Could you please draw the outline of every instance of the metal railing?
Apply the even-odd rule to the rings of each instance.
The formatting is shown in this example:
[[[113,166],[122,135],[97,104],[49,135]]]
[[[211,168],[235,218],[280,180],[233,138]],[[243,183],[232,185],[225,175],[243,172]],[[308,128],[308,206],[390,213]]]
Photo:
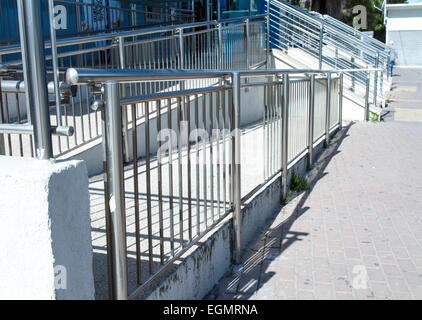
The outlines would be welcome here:
[[[67,84],[74,85],[95,84],[102,87],[103,99],[99,103],[103,121],[103,142],[105,167],[104,194],[106,216],[107,244],[110,265],[109,279],[112,299],[133,299],[150,285],[170,266],[229,214],[233,213],[235,241],[233,259],[239,262],[241,249],[242,218],[241,205],[253,196],[259,188],[281,174],[283,183],[283,198],[287,197],[288,168],[306,155],[311,166],[314,146],[323,140],[329,142],[330,134],[342,125],[343,72],[322,70],[243,70],[233,71],[187,70],[161,71],[68,69]],[[264,145],[263,164],[265,174],[252,190],[244,195],[241,190],[242,162],[240,145],[245,133],[240,126],[242,113],[256,107],[242,100],[242,92],[252,88],[260,88],[263,108],[261,124]],[[183,85],[172,91],[122,97],[120,89],[128,83],[137,84],[155,81],[197,81],[217,78],[216,85],[185,90]],[[129,127],[130,145],[129,162],[126,166],[123,158],[124,136],[123,111],[126,107],[134,119],[139,109],[143,109],[143,117]],[[137,262],[127,266],[128,257]],[[129,253],[127,247],[134,247]]]
[[[381,53],[384,53],[384,55],[389,56],[392,49],[384,43],[374,38],[369,36],[362,32],[328,15],[317,15],[324,20],[325,24],[329,25],[337,29],[342,32],[351,35],[369,45],[375,50]]]
[[[181,1],[168,1],[166,5],[158,3],[135,0],[110,0],[108,7],[105,0],[86,1],[80,0],[37,0],[42,10],[42,22],[44,40],[49,38],[49,33],[44,31],[50,30],[51,26],[49,22],[54,20],[48,18],[51,5],[57,9],[53,17],[57,17],[57,37],[64,38],[78,36],[80,37],[98,33],[127,30],[135,28],[157,25],[161,25],[191,23],[195,21],[195,16],[190,2],[186,1],[188,8],[184,9],[178,7]],[[19,43],[18,14],[18,9],[17,0],[1,0],[0,21],[0,45],[11,45]]]
[[[287,198],[288,168],[308,154],[308,164],[312,164],[314,146],[322,140],[329,141],[331,132],[342,125],[343,75],[351,70],[206,70],[214,67],[249,68],[268,56],[259,29],[253,37],[252,20],[246,20],[241,24],[212,26],[214,22],[205,24],[209,36],[193,44],[204,30],[194,30],[199,25],[155,30],[175,33],[163,38],[164,43],[154,52],[175,52],[167,55],[149,55],[149,61],[136,58],[136,53],[146,48],[137,46],[147,44],[147,48],[156,50],[156,38],[144,40],[135,37],[147,35],[152,31],[139,31],[119,34],[117,43],[101,50],[116,55],[110,68],[70,68],[65,72],[66,84],[54,82],[48,86],[40,21],[40,8],[31,0],[20,0],[19,5],[24,83],[16,80],[1,81],[1,89],[15,95],[25,91],[28,125],[4,123],[0,124],[0,135],[33,133],[34,152],[38,159],[50,159],[54,157],[51,139],[52,134],[71,135],[72,127],[50,125],[49,94],[54,91],[63,100],[73,100],[76,85],[86,98],[85,106],[94,109],[95,115],[95,127],[102,137],[105,174],[104,185],[105,216],[111,298],[125,299],[137,296],[190,248],[227,216],[233,213],[234,225],[233,261],[239,262],[242,245],[242,203],[250,199],[262,186],[281,175],[283,183],[282,197]],[[242,93],[254,88],[261,90],[262,113],[263,163],[264,174],[253,189],[245,194],[241,190],[242,174],[241,139],[245,134],[241,126],[242,113],[258,106],[242,100]],[[369,117],[369,83],[366,81],[366,116]],[[151,70],[136,70],[139,61],[143,61]],[[169,70],[167,63],[173,63],[174,68],[190,68],[195,70]],[[129,255],[136,261],[130,271],[127,263]],[[95,60],[101,55],[91,55],[94,51],[82,53]],[[11,72],[21,69],[5,66],[1,70]],[[379,72],[379,69],[356,70],[352,72]],[[97,37],[85,41],[106,41]],[[186,46],[190,46],[196,54],[192,55]],[[35,21],[34,25],[27,25],[26,21]],[[81,115],[83,100],[79,98]],[[136,249],[129,252],[128,245]]]
[[[387,78],[387,70],[389,59],[389,54],[384,47],[380,48],[373,46],[374,41],[368,44],[367,39],[359,38],[352,34],[345,24],[337,21],[334,28],[334,19],[320,18],[320,15],[310,13],[283,1],[273,0],[267,2],[270,19],[270,45],[274,48],[281,49],[285,51],[295,49],[300,50],[309,54],[318,60],[320,69],[325,65],[337,69],[360,69],[365,67],[380,69],[380,73],[375,72],[370,80],[371,94],[370,100],[376,107],[384,92],[384,83]],[[367,74],[363,72],[351,72],[346,74],[347,78],[350,82],[351,91],[355,91],[355,83],[365,87]]]
[[[345,58],[344,53],[350,49],[339,50],[336,46],[334,57],[325,54],[333,48],[324,44],[327,40],[333,42],[332,32],[324,31],[322,42],[319,37],[322,29],[319,20],[314,21],[295,12],[283,11],[285,16],[280,17],[280,2],[271,0],[269,16],[265,15],[235,19],[145,29],[114,32],[62,39],[56,39],[55,31],[51,28],[50,41],[46,41],[44,45],[47,50],[45,61],[46,67],[49,71],[46,76],[48,82],[54,83],[54,92],[49,92],[50,120],[51,126],[75,128],[73,136],[55,136],[52,142],[53,156],[59,157],[97,140],[102,135],[100,113],[90,107],[98,95],[98,89],[90,84],[63,96],[59,89],[60,83],[64,81],[64,73],[59,71],[66,67],[106,69],[152,69],[156,70],[171,69],[244,69],[257,67],[268,61],[270,38],[272,46],[281,47],[286,46],[297,47],[319,57],[334,68],[347,69],[356,68],[360,65],[352,54]],[[2,90],[0,121],[4,124],[30,124],[29,110],[24,92]],[[7,62],[3,67],[1,81],[23,81],[22,72],[21,46],[18,44],[0,47],[0,61]],[[36,155],[31,135],[27,140],[9,133],[0,137],[2,148],[2,154],[26,156]],[[135,85],[131,84],[122,89],[122,95],[140,95],[180,89],[181,81],[156,81]],[[362,86],[363,93],[369,80],[370,91],[369,101],[376,104],[378,94],[382,91],[383,77],[373,76],[371,80],[365,79],[368,73],[353,71],[346,74],[353,88],[356,82]],[[184,81],[185,89],[197,88],[211,85],[211,79]],[[138,110],[137,119],[143,116],[143,110]],[[125,120],[130,111],[126,110],[123,115]],[[125,137],[125,151],[128,147],[128,141]],[[126,120],[125,127],[129,126],[131,120]],[[353,64],[346,61],[349,57]],[[282,43],[276,39],[283,39]],[[50,5],[55,3],[49,0]]]
[[[64,79],[63,67],[95,68],[105,70],[126,68],[135,69],[163,70],[170,69],[219,69],[254,68],[266,62],[265,16],[255,16],[255,17],[214,21],[101,34],[89,36],[55,40],[55,34],[50,35],[53,40],[45,42],[45,47],[51,51],[51,55],[45,55],[46,67],[50,72],[46,75],[47,80],[54,83],[55,90],[49,94],[55,103],[50,103],[50,121],[53,126],[72,126],[75,132],[74,136],[58,136],[53,138],[52,148],[55,157],[62,156],[98,139],[102,135],[100,113],[89,107],[96,100],[97,90],[93,85],[80,86],[72,95],[64,97],[56,90]],[[24,92],[10,91],[3,90],[1,102],[1,123],[30,123],[28,115]],[[1,67],[4,72],[2,78],[15,81],[23,81],[20,57],[13,61],[9,58],[20,54],[20,45],[0,47],[0,60],[9,62]],[[27,141],[16,135],[7,133],[3,145],[3,154],[22,156],[35,156],[34,145],[30,136]],[[174,90],[180,86],[180,81],[156,81],[148,83],[127,86],[121,94],[141,95]],[[186,89],[210,85],[209,80],[184,82]],[[139,110],[137,119],[143,115],[143,111]],[[124,112],[125,119],[128,112]]]

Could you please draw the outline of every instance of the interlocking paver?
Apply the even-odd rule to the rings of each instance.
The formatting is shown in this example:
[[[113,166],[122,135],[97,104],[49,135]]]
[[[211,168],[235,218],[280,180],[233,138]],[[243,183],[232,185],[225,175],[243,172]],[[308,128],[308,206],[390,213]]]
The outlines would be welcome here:
[[[268,224],[267,229],[262,231],[245,254],[251,256],[251,252],[262,252],[255,258],[252,270],[249,261],[249,272],[242,271],[236,293],[246,292],[253,299],[422,299],[422,164],[420,160],[422,153],[422,123],[387,122],[383,123],[357,123],[344,130],[317,162],[314,171],[315,180],[309,179],[310,191],[297,196],[301,201],[294,201],[298,207],[288,212],[289,222],[283,225],[281,221],[286,218],[286,212],[280,212],[284,218]],[[336,149],[337,153],[331,158],[324,154]],[[308,209],[301,215],[296,214],[304,208]],[[221,295],[233,293],[226,290]]]

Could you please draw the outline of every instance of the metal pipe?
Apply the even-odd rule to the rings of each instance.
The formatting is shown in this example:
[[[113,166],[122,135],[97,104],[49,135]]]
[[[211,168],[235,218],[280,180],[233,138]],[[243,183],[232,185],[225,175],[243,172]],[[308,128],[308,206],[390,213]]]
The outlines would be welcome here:
[[[3,93],[25,93],[25,82],[20,80],[2,80],[1,83],[1,89]],[[72,90],[71,86],[64,82],[60,82],[59,85],[59,89],[61,94],[70,94],[72,93],[71,88]],[[47,86],[48,94],[55,94],[55,86],[54,82],[49,82]]]
[[[310,168],[313,164],[313,155],[314,133],[314,118],[315,96],[315,75],[311,75],[310,77],[309,88],[309,100],[308,121],[308,168]]]
[[[358,72],[377,71],[375,69],[333,70],[296,69],[273,69],[267,70],[263,69],[253,70],[179,70],[135,70],[131,69],[121,70],[106,70],[77,68],[69,68],[66,73],[66,82],[70,85],[100,83],[112,80],[122,82],[139,82],[180,80],[208,79],[209,78],[227,78],[231,76],[233,72],[239,73],[239,75],[251,77],[281,75],[286,73],[293,74],[307,74],[305,73],[323,74],[330,72],[338,73],[345,72]]]
[[[130,158],[129,149],[129,145],[128,122],[128,117],[127,106],[124,106],[122,110],[122,124],[123,132],[124,148],[124,152],[125,162],[129,162]],[[125,41],[123,37],[119,37],[118,40],[119,56],[120,70],[124,70],[126,66],[126,62],[125,47],[124,48]],[[127,93],[126,90],[126,86],[124,83],[121,87],[123,97],[126,97]]]
[[[184,59],[184,53],[185,51],[184,46],[183,29],[179,29],[178,32],[179,30],[179,67],[180,69],[184,69],[185,64]]]
[[[30,84],[26,93],[27,101],[30,111],[31,121],[34,126],[34,138],[37,159],[49,159],[53,157],[50,121],[48,106],[48,97],[46,77],[44,46],[42,39],[42,28],[41,24],[42,18],[39,4],[31,0],[18,0],[19,14],[20,36],[22,46],[22,53],[24,69],[24,76],[25,82]]]
[[[148,246],[148,258],[149,273],[152,274],[154,273],[153,252],[153,241],[152,218],[152,213],[151,176],[151,166],[150,133],[150,105],[149,101],[144,103],[145,111],[144,137],[145,141],[145,172],[146,176],[145,180],[146,184],[146,196],[147,218]]]
[[[322,67],[322,62],[323,48],[323,44],[324,36],[323,38],[324,27],[324,23],[321,23],[320,27],[319,42],[319,53],[318,57],[319,61],[319,68],[321,71]]]
[[[246,57],[246,69],[249,69],[250,65],[250,34],[249,19],[246,19],[245,22],[245,35],[244,33],[245,39],[245,43],[246,49],[245,47]]]
[[[2,90],[3,76],[2,78],[0,74],[0,120],[3,124],[5,120],[3,108],[3,94]],[[4,135],[2,134],[0,134],[0,156],[2,155],[6,155],[6,153],[4,141]],[[0,55],[0,64],[2,59],[2,58]]]
[[[125,204],[123,162],[123,150],[121,125],[115,125],[121,123],[122,118],[120,103],[119,83],[112,81],[108,81],[104,85],[106,128],[105,132],[106,136],[106,150],[107,170],[108,192],[108,200],[107,204],[110,216],[111,243],[112,297],[114,299],[124,300],[128,298],[126,255],[127,257],[126,241]]]
[[[373,102],[375,107],[377,107],[377,103],[378,89],[378,72],[374,72],[374,93]],[[378,68],[379,64],[379,54],[377,53],[375,60],[375,68]]]
[[[352,82],[351,91],[353,91],[354,93],[355,89],[355,73],[352,73],[351,80]],[[352,67],[352,69],[355,64],[355,60],[354,57],[351,57],[351,61]]]
[[[340,131],[342,129],[343,115],[343,103],[344,85],[344,74],[342,73],[340,74],[339,83],[339,98],[338,96],[339,102],[339,127]]]
[[[48,2],[50,31],[51,49],[53,69],[54,83],[55,100],[56,104],[56,109],[57,125],[61,127],[61,120],[60,99],[59,76],[58,66],[57,51],[56,40],[56,36],[54,12],[54,0],[49,0]]]
[[[34,126],[30,124],[19,124],[4,123],[0,124],[0,133],[3,134],[21,134],[30,135],[34,134]],[[73,136],[74,132],[74,128],[70,126],[52,126],[51,131],[52,135],[61,136]]]
[[[325,126],[325,139],[326,145],[328,145],[330,141],[330,125],[331,105],[331,82],[332,84],[331,77],[331,72],[327,72],[327,79],[326,98],[326,107]]]
[[[270,59],[270,0],[267,0],[266,2],[267,6],[266,21],[266,26],[267,30],[266,35],[266,62],[267,70],[269,65]]]
[[[234,22],[244,21],[245,18],[234,18],[217,21],[217,20],[170,26],[136,30],[134,31],[118,31],[107,34],[103,33],[81,37],[76,37],[61,39],[56,42],[57,47],[61,47],[84,44],[110,40],[120,37],[128,38],[141,36],[156,33],[164,33],[179,29],[189,29],[207,26],[216,25],[220,23],[228,24]],[[20,45],[11,45],[9,46],[4,46],[0,48],[0,55],[19,53],[21,50]],[[248,18],[255,20],[263,19],[267,16],[263,14],[262,15],[258,15]],[[44,44],[46,49],[51,48],[51,42],[46,40]]]
[[[218,58],[219,70],[222,70],[223,68],[223,38],[222,25],[220,24],[218,24]]]
[[[370,84],[370,75],[369,71],[366,75],[366,85],[365,102],[365,120],[368,121],[369,121],[370,110],[369,106],[369,102]]]
[[[289,111],[289,73],[285,73],[283,76],[283,90],[282,113],[282,159],[283,185],[283,189],[282,196],[285,201],[287,199],[288,189],[288,181],[287,183],[288,177],[288,131],[289,123],[288,125]]]
[[[234,217],[235,247],[235,252],[233,256],[236,263],[239,264],[241,261],[241,252],[242,248],[241,237],[242,217],[241,204],[241,152],[240,148],[241,144],[240,141],[241,137],[240,130],[240,108],[241,106],[240,101],[241,97],[240,86],[240,73],[233,73],[232,80],[232,99],[233,116],[232,123],[233,121],[232,134],[232,175],[233,183],[232,181],[233,193]]]

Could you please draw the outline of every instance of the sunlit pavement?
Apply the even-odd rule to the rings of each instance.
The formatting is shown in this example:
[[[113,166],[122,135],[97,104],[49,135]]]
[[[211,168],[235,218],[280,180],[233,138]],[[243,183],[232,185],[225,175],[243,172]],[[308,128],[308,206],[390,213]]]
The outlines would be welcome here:
[[[208,295],[206,299],[422,299],[422,161],[422,123],[393,121],[382,123],[357,123],[343,130],[310,173],[310,190],[295,198],[275,216],[245,251],[242,265],[234,267],[232,274],[221,280],[220,284]]]

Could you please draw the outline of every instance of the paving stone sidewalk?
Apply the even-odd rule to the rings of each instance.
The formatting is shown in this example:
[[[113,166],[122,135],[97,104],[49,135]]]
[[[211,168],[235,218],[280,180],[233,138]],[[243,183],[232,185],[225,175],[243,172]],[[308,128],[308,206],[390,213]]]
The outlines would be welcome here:
[[[233,273],[222,280],[206,298],[211,299],[422,299],[422,123],[401,122],[369,123],[355,123],[341,132],[310,173],[310,190],[296,197],[273,218],[243,254],[243,263],[233,268]]]
[[[393,86],[390,95],[390,100],[388,104],[387,112],[384,118],[387,121],[399,120],[401,121],[422,122],[422,69],[416,69],[396,68],[393,78]]]

